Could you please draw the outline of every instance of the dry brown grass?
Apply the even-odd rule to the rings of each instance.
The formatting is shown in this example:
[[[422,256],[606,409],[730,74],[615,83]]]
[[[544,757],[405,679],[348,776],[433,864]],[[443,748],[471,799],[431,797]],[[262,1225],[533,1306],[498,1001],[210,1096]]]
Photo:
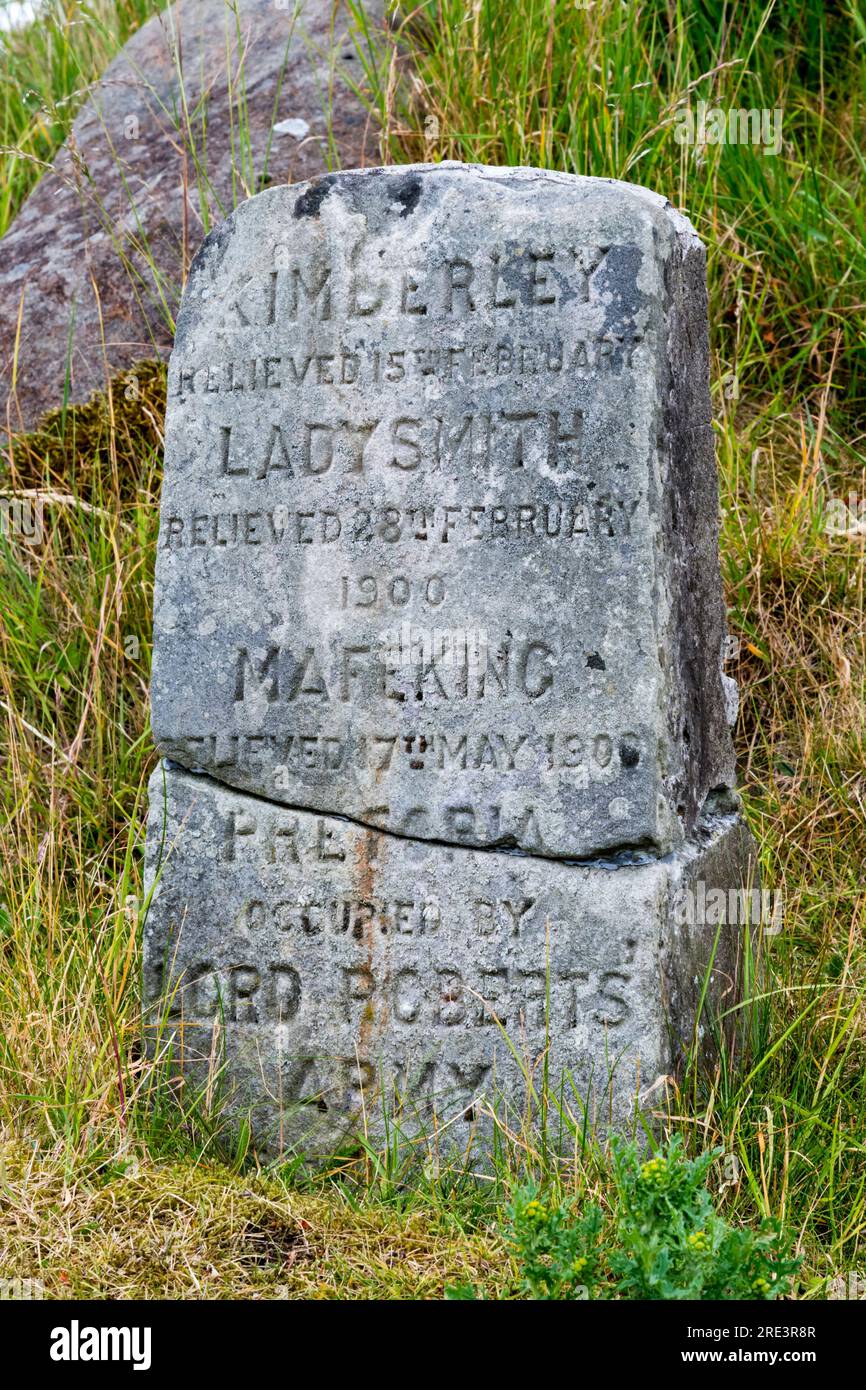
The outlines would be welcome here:
[[[70,1171],[63,1154],[37,1153],[8,1143],[0,1149],[4,1216],[0,1228],[0,1267],[5,1278],[38,1279],[49,1298],[176,1299],[443,1298],[446,1286],[471,1282],[503,1291],[514,1271],[497,1236],[465,1235],[449,1220],[414,1211],[402,1216],[385,1206],[367,1205],[360,1209],[330,1197],[288,1191],[278,1180],[257,1175],[231,1177],[222,1165],[179,1163],[156,1164],[132,1158],[124,1172],[119,1158],[112,1172],[90,1174],[89,1181]]]

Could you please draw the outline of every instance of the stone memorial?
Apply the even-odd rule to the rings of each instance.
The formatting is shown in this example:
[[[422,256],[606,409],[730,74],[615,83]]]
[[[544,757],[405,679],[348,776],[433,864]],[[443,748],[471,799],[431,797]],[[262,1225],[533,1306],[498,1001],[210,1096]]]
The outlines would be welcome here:
[[[455,1143],[496,1106],[522,1113],[542,1065],[596,1123],[621,1123],[691,1045],[701,998],[710,1012],[737,1002],[739,931],[684,915],[680,906],[698,884],[736,894],[754,879],[754,851],[735,809],[730,686],[720,670],[725,627],[717,553],[717,488],[710,419],[704,250],[689,223],[660,197],[633,185],[539,171],[444,164],[341,173],[264,192],[243,205],[203,243],[185,291],[170,368],[164,480],[154,602],[153,730],[164,761],[151,780],[144,977],[153,1034],[194,1082],[219,1071],[229,1109],[249,1112],[261,1147],[322,1150],[388,1111],[448,1130]]]

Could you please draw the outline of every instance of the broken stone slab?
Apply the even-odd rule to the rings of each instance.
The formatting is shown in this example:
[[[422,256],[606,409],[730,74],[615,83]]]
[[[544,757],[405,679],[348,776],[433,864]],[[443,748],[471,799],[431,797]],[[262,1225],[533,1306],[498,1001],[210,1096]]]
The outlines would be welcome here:
[[[710,817],[677,852],[641,865],[570,865],[502,851],[489,852],[400,839],[333,817],[279,807],[163,763],[151,777],[147,844],[144,988],[149,1050],[185,1079],[187,1103],[205,1090],[235,1122],[249,1115],[255,1143],[264,1152],[326,1153],[353,1135],[382,1136],[385,1114],[412,1136],[437,1134],[440,1149],[464,1147],[471,1132],[488,1133],[491,1108],[510,1127],[536,1116],[546,1054],[549,1084],[579,1126],[626,1126],[636,1105],[661,1103],[662,1079],[676,1072],[697,1032],[727,1034],[738,989],[743,926],[736,895],[753,884],[752,843],[737,816]],[[721,889],[732,906],[722,926],[687,907]]]
[[[160,748],[170,759],[257,795],[446,844],[516,847],[551,857],[585,858],[623,848],[664,855],[691,834],[709,794],[733,786],[734,771],[721,669],[724,620],[717,551],[717,486],[710,421],[704,249],[689,223],[662,198],[634,185],[527,169],[496,169],[447,163],[333,175],[250,199],[207,239],[190,274],[171,362],[154,624],[153,727]]]
[[[99,81],[74,123],[72,135],[15,218],[0,247],[0,430],[32,428],[42,415],[68,401],[81,402],[138,361],[168,355],[183,279],[208,226],[220,221],[263,175],[274,184],[302,180],[327,169],[334,160],[354,167],[375,160],[378,135],[344,77],[360,80],[358,56],[348,38],[345,11],[333,18],[331,0],[304,0],[280,5],[271,0],[181,0],[136,32]],[[196,138],[193,155],[181,112],[185,103]],[[374,24],[381,15],[381,5],[368,8]],[[335,97],[328,124],[329,91]],[[17,384],[11,387],[17,358]]]

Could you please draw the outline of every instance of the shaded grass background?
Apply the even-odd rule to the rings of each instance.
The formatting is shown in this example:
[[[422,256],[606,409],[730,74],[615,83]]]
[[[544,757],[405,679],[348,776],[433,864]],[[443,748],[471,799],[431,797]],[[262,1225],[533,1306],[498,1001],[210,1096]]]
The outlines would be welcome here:
[[[585,8],[548,0],[444,0],[419,6],[394,38],[374,30],[353,3],[368,101],[381,123],[383,160],[455,158],[540,165],[643,182],[686,210],[708,244],[714,397],[723,517],[722,564],[737,654],[727,668],[740,681],[739,764],[746,810],[761,847],[765,883],[785,893],[786,929],[767,946],[768,975],[750,1050],[669,1097],[664,1121],[696,1151],[719,1142],[730,1156],[713,1177],[728,1219],[754,1224],[765,1214],[783,1218],[806,1257],[800,1295],[823,1297],[830,1277],[866,1266],[866,1035],[864,949],[866,834],[864,535],[829,536],[825,517],[831,497],[866,497],[864,143],[866,20],[858,3],[595,3]],[[0,1268],[47,1281],[51,1292],[264,1296],[439,1296],[446,1282],[470,1282],[507,1297],[515,1279],[496,1232],[498,1214],[518,1173],[531,1171],[552,1189],[611,1204],[606,1155],[587,1147],[561,1168],[531,1146],[504,1156],[492,1181],[480,1185],[465,1171],[419,1170],[394,1151],[336,1158],[323,1175],[303,1175],[292,1166],[257,1176],[254,1155],[219,1156],[207,1115],[184,1123],[158,1093],[138,1050],[138,941],[144,780],[154,758],[147,725],[151,583],[158,505],[164,371],[146,365],[102,399],[57,417],[7,449],[7,487],[47,492],[45,541],[38,549],[1,537],[4,604],[0,617],[3,831],[0,924],[0,1124],[6,1139],[0,1213]],[[76,71],[90,79],[108,55],[105,13],[122,28],[140,13],[124,1],[66,26],[76,54],[41,62],[43,36],[15,35],[15,72],[39,71],[44,84],[41,125],[0,86],[0,120],[23,153],[3,160],[0,189],[8,215],[26,191],[32,152],[47,158],[78,95]],[[776,158],[749,146],[679,146],[672,135],[677,110],[702,98],[721,106],[782,108],[784,145]],[[127,1201],[154,1210],[138,1241],[124,1215]]]
[[[92,84],[131,35],[146,19],[163,8],[158,0],[91,0],[85,5],[68,0],[49,0],[34,24],[0,35],[0,236],[7,230],[13,216],[71,130],[72,123]]]

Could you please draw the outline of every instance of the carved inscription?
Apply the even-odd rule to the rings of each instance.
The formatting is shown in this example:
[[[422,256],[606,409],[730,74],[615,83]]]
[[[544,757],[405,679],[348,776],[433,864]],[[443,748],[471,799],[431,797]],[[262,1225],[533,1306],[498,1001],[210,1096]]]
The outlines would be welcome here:
[[[465,543],[516,541],[529,545],[542,541],[580,542],[589,538],[602,540],[629,536],[641,498],[620,496],[605,492],[584,503],[538,502],[441,506],[430,505],[337,511],[326,509],[291,510],[280,503],[271,510],[168,515],[163,522],[159,546],[164,549],[259,546],[326,546],[339,542],[352,546],[370,546],[377,542],[440,545]]]
[[[530,892],[508,896],[443,893],[435,872],[422,875],[430,890],[407,895],[361,896],[341,890],[359,857],[376,866],[384,850],[375,831],[352,830],[333,819],[251,805],[213,812],[204,800],[187,813],[198,833],[218,848],[217,861],[233,866],[232,884],[243,883],[245,892],[229,891],[212,920],[214,936],[223,948],[211,958],[191,958],[177,975],[167,1016],[193,1026],[219,1017],[240,1028],[302,1021],[305,1008],[317,1008],[317,980],[324,968],[337,979],[333,1008],[355,1037],[362,1037],[369,1016],[396,1028],[494,1030],[510,1024],[536,1037],[553,1021],[561,1036],[590,1024],[606,1031],[627,1023],[637,935],[618,935],[598,958],[579,962],[543,958],[551,938],[567,927],[561,902],[555,908],[534,880]],[[448,960],[450,942],[466,946],[475,940],[493,954],[471,967]],[[182,946],[185,904],[167,908],[166,939]],[[156,998],[165,991],[164,963],[153,966],[152,992]],[[387,873],[373,871],[371,882],[390,884]],[[507,959],[515,947],[526,952],[518,962]],[[289,950],[290,960],[273,952]]]
[[[274,190],[235,218],[237,230],[197,262],[169,371],[168,454],[157,559],[154,729],[162,751],[256,794],[413,833],[576,858],[620,845],[672,844],[676,817],[661,793],[659,748],[667,736],[666,645],[656,620],[670,610],[665,582],[646,579],[666,559],[659,547],[660,466],[653,461],[665,445],[660,365],[668,331],[656,225],[627,194],[611,193],[611,216],[587,216],[552,185],[539,200],[526,185],[504,197],[484,175],[444,172],[418,182],[424,213],[388,195],[389,176],[307,192]]]
[[[153,731],[163,759],[149,783],[144,964],[147,1038],[152,1055],[189,1079],[181,1091],[249,1124],[258,1152],[333,1153],[357,1136],[432,1137],[439,1157],[455,1144],[464,1157],[497,1121],[519,1134],[532,1122],[544,1084],[588,1131],[633,1123],[635,1102],[655,1094],[704,1027],[694,1015],[716,993],[729,1014],[737,999],[730,943],[679,922],[673,906],[694,881],[726,873],[744,856],[734,816],[720,812],[733,771],[718,668],[724,611],[715,564],[715,512],[701,249],[684,218],[647,189],[536,170],[484,169],[450,164],[341,173],[249,198],[207,238],[189,273],[169,368],[165,468],[154,597]]]
[[[302,385],[356,387],[399,384],[427,378],[442,382],[550,377],[582,379],[598,372],[615,375],[633,368],[635,355],[642,343],[641,336],[634,334],[564,343],[560,338],[533,342],[485,341],[471,345],[457,344],[351,350],[346,349],[237,359],[180,368],[172,381],[173,393],[183,398],[189,395],[217,396],[240,392],[257,393],[285,392]]]
[[[271,255],[273,268],[262,276],[249,276],[240,291],[227,300],[226,321],[232,328],[271,327],[307,322],[320,323],[401,318],[464,320],[502,310],[516,318],[523,310],[540,311],[546,318],[570,302],[587,303],[605,261],[631,248],[578,244],[572,239],[564,244],[535,245],[492,243],[482,255],[438,258],[436,264],[393,272],[380,264],[372,273],[358,268],[365,247],[357,242],[346,266],[316,253],[301,259],[283,243],[275,242]]]
[[[494,966],[465,977],[451,966],[430,971],[426,965],[413,965],[409,957],[393,972],[378,977],[364,964],[340,966],[340,985],[333,1004],[341,1019],[359,1032],[370,1008],[406,1028],[416,1025],[438,1029],[469,1028],[491,1029],[509,1025],[538,1037],[551,1022],[560,1031],[582,1027],[588,1020],[603,1030],[612,1030],[627,1022],[631,1010],[626,996],[632,976],[627,968],[597,971],[563,970],[548,978],[544,968],[528,969]],[[190,1026],[208,1021],[223,1013],[228,1023],[241,1025],[284,1024],[298,1017],[304,1006],[303,976],[295,968],[277,961],[263,964],[251,960],[224,968],[209,960],[194,962],[175,991],[166,1015],[168,1019],[185,1018]],[[163,988],[159,971],[153,982],[157,996]]]

